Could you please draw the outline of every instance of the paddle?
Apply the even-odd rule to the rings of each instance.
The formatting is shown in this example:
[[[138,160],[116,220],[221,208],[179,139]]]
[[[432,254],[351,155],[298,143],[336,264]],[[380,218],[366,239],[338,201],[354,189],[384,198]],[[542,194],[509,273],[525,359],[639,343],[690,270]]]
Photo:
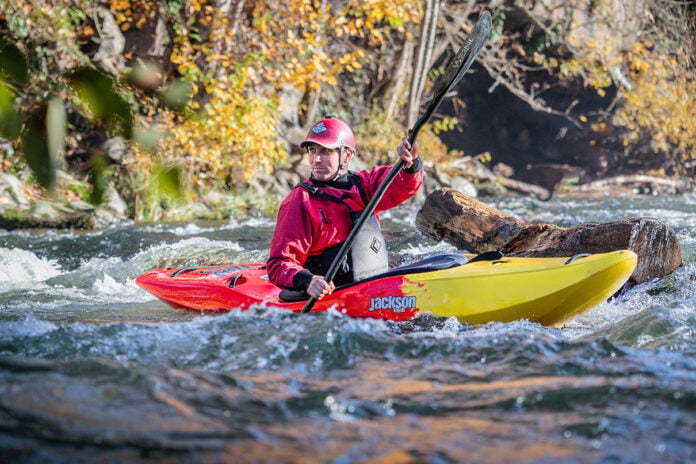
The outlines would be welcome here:
[[[413,146],[422,127],[429,119],[447,94],[461,79],[473,63],[489,34],[491,27],[491,16],[488,11],[484,11],[478,20],[465,42],[448,64],[445,73],[436,85],[433,98],[424,112],[416,122],[409,135],[408,139],[411,146]],[[386,177],[379,186],[374,195],[354,225],[351,232],[334,259],[325,276],[326,282],[331,282],[338,270],[339,265],[345,257],[350,249],[356,236],[373,212],[389,186],[399,172],[403,169],[405,162],[400,159],[392,168]],[[303,308],[302,313],[310,312],[317,299],[311,297]]]

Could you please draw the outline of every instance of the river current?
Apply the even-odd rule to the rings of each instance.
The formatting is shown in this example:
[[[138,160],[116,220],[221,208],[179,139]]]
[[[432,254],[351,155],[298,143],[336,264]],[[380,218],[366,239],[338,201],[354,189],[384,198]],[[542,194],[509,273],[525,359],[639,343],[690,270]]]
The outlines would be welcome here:
[[[664,221],[678,233],[685,264],[666,278],[637,286],[556,329],[524,321],[471,325],[426,315],[402,323],[347,318],[337,313],[297,315],[269,307],[210,314],[171,309],[136,286],[133,279],[149,269],[265,261],[274,224],[271,219],[235,219],[222,223],[129,225],[93,233],[42,231],[0,233],[0,463],[160,462],[445,463],[696,463],[696,196],[675,197],[558,198],[543,204],[528,198],[482,199],[488,204],[520,218],[571,225],[647,216]],[[382,216],[393,262],[401,264],[453,247],[420,236],[413,223],[417,206],[403,206]]]

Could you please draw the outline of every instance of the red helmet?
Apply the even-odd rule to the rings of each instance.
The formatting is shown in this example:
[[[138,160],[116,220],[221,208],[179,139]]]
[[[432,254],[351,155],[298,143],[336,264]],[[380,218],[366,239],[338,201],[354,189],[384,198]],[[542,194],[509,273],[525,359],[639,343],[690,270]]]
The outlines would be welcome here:
[[[300,146],[304,148],[310,143],[315,143],[330,149],[338,148],[343,146],[355,150],[355,142],[354,135],[351,129],[346,123],[335,117],[328,117],[315,123],[310,129],[305,140],[301,142]]]

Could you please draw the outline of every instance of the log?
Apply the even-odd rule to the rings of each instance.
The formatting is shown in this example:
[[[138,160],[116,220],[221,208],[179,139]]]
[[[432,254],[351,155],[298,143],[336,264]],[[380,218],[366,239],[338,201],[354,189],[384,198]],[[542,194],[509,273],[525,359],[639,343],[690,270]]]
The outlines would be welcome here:
[[[507,190],[517,193],[532,195],[539,199],[539,200],[546,201],[550,200],[553,194],[553,191],[544,188],[537,185],[527,183],[519,180],[508,178],[500,178],[499,181]]]
[[[692,192],[696,189],[696,183],[693,179],[681,178],[667,178],[645,175],[622,175],[615,177],[593,181],[576,187],[571,193],[578,192],[576,193],[590,194],[599,192],[606,194],[613,191],[617,188],[622,188],[632,193],[637,193],[649,195],[675,195]]]
[[[450,188],[443,188],[434,191],[428,195],[422,207],[416,217],[416,225],[418,230],[425,235],[439,241],[443,240],[461,249],[477,252],[496,250],[504,246],[520,233],[524,228],[524,223],[512,217],[458,192]]]
[[[427,197],[416,218],[417,229],[423,234],[436,240],[443,240],[461,249],[477,253],[493,250],[498,250],[509,256],[541,257],[562,256],[571,256],[582,253],[601,253],[621,249],[630,249],[638,255],[638,264],[629,281],[630,286],[668,275],[682,264],[682,251],[675,232],[665,224],[653,218],[635,218],[606,223],[586,223],[571,227],[562,227],[554,224],[540,223],[531,224],[515,218],[451,189],[442,189],[433,192]]]

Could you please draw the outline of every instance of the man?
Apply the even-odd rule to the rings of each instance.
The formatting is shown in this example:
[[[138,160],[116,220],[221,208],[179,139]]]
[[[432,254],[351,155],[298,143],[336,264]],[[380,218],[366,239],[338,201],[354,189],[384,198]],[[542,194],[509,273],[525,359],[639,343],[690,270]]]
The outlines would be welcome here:
[[[297,186],[281,204],[267,264],[268,275],[271,282],[280,287],[302,291],[317,299],[331,293],[336,286],[383,272],[388,269],[386,246],[375,214],[366,222],[353,243],[351,249],[332,282],[327,282],[324,277],[340,248],[353,229],[353,225],[390,171],[390,166],[375,167],[370,171],[353,172],[348,170],[348,164],[355,153],[355,139],[352,131],[346,123],[334,117],[329,117],[319,121],[312,126],[301,146],[308,153],[311,170],[311,178]],[[423,182],[422,167],[416,144],[413,148],[405,137],[396,150],[406,167],[399,172],[376,207],[375,213],[395,207],[414,195]]]

